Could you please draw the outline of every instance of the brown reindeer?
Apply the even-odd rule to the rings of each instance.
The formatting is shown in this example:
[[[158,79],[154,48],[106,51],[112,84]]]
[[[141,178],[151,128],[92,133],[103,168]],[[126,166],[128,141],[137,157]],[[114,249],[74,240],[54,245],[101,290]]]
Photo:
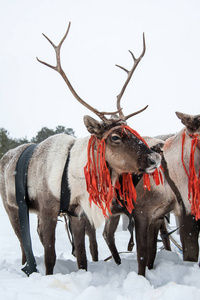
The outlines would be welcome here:
[[[192,115],[176,112],[177,116],[185,126],[181,131],[166,141],[163,154],[166,162],[166,173],[169,172],[169,183],[173,190],[177,195],[181,209],[181,214],[179,219],[180,225],[180,236],[182,244],[184,261],[198,261],[199,251],[198,239],[200,228],[200,137],[200,115]]]
[[[162,235],[166,233],[166,229],[164,217],[166,214],[173,210],[176,215],[179,215],[179,208],[176,196],[170,187],[163,173],[162,176],[164,184],[156,185],[152,177],[150,180],[151,182],[151,190],[146,190],[144,193],[143,182],[141,178],[136,187],[137,195],[137,200],[134,204],[134,208],[130,216],[124,207],[121,207],[115,199],[112,211],[114,213],[106,221],[103,233],[105,239],[116,263],[120,265],[121,261],[115,243],[114,234],[118,226],[120,215],[124,213],[130,217],[134,218],[137,250],[138,268],[138,274],[145,276],[145,272],[146,266],[152,270],[157,250],[157,240],[159,229]],[[161,153],[164,145],[164,141],[154,138],[144,137],[149,146],[155,149]],[[165,249],[171,250],[169,240],[167,239],[163,241]],[[130,239],[129,246],[129,251],[130,249],[131,241]]]
[[[45,36],[55,50],[57,62],[55,67],[37,59],[43,64],[57,71],[62,77],[75,98],[100,118],[100,122],[88,116],[84,116],[84,123],[91,136],[84,138],[76,138],[63,134],[53,136],[38,144],[29,158],[29,163],[24,176],[26,185],[24,195],[26,204],[23,199],[18,202],[16,195],[21,192],[15,186],[19,174],[15,173],[21,158],[28,148],[30,144],[25,144],[7,152],[0,161],[0,187],[3,203],[13,228],[19,240],[22,251],[22,263],[28,262],[24,270],[28,275],[36,270],[35,263],[32,257],[30,246],[30,239],[24,239],[22,232],[24,228],[19,224],[25,216],[21,216],[21,211],[19,207],[27,206],[28,210],[37,214],[38,220],[38,234],[44,247],[46,274],[52,274],[56,260],[55,245],[55,230],[57,222],[57,218],[60,213],[60,200],[62,193],[61,187],[64,177],[67,181],[67,194],[65,198],[69,197],[68,209],[67,213],[74,219],[76,215],[76,226],[72,229],[76,233],[75,244],[78,268],[87,269],[87,263],[84,238],[85,232],[84,220],[79,216],[86,215],[91,224],[96,228],[101,224],[109,210],[114,193],[115,183],[119,176],[125,172],[146,173],[152,173],[160,165],[161,159],[160,155],[151,150],[143,141],[140,136],[126,125],[127,119],[147,108],[125,116],[122,111],[120,101],[135,69],[145,53],[145,40],[143,36],[143,51],[138,59],[131,53],[134,63],[130,71],[126,71],[128,76],[117,99],[117,113],[100,112],[85,102],[75,91],[61,66],[60,57],[60,49],[69,32],[70,22],[67,31],[57,47]],[[108,119],[105,115],[112,115],[116,117]],[[26,227],[28,227],[28,218],[26,218]],[[21,188],[21,180],[19,183]]]

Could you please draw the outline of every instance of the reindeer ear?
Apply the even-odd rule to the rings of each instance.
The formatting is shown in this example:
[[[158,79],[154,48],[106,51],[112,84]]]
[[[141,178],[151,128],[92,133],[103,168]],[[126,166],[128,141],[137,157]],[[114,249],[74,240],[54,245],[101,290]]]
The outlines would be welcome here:
[[[95,135],[99,137],[101,136],[103,130],[102,125],[100,122],[91,117],[86,115],[85,117],[84,115],[84,123],[86,127],[89,132],[90,133]]]
[[[164,143],[165,142],[161,142],[149,148],[152,150],[160,154],[163,153]]]
[[[199,128],[200,124],[200,117],[199,115],[195,116],[191,115],[178,112],[176,112],[177,117],[182,120],[180,121],[190,130],[194,132],[195,131]]]
[[[186,127],[187,125],[190,120],[190,115],[179,112],[175,112],[177,116]]]

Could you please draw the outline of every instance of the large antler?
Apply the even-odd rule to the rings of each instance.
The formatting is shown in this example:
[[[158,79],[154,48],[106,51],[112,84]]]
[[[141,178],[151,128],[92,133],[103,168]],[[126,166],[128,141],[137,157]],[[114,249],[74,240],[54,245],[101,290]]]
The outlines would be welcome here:
[[[107,115],[114,115],[117,113],[119,113],[119,111],[111,112],[100,112],[96,109],[91,106],[82,99],[76,92],[72,86],[69,80],[66,75],[61,66],[60,55],[60,50],[62,45],[68,34],[70,27],[71,23],[70,21],[66,32],[64,36],[58,45],[59,46],[54,45],[54,43],[44,34],[43,33],[44,36],[50,43],[53,47],[56,53],[56,59],[57,63],[56,66],[53,66],[37,58],[38,61],[43,64],[51,68],[59,73],[62,77],[70,90],[74,96],[79,102],[90,110],[98,116],[102,121],[107,122],[108,122],[108,119],[104,116]]]
[[[124,116],[120,103],[122,97],[129,82],[137,66],[144,55],[146,50],[145,37],[143,32],[143,50],[139,58],[135,58],[134,54],[129,50],[130,53],[133,59],[134,63],[132,68],[130,71],[121,66],[117,65],[116,66],[120,68],[126,72],[128,74],[127,79],[124,84],[121,91],[117,97],[117,108],[119,112],[119,117],[124,120],[126,120],[131,117],[145,110],[148,106],[148,105],[146,106],[142,109],[133,113],[129,114],[128,116]]]

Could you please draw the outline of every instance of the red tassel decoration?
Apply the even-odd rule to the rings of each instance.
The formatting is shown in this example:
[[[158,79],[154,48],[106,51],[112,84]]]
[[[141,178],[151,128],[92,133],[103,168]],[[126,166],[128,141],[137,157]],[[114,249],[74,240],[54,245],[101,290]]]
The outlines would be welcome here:
[[[191,212],[195,217],[196,222],[200,217],[200,167],[199,169],[198,176],[196,173],[194,161],[194,156],[196,148],[198,144],[199,139],[199,135],[198,134],[190,135],[192,137],[191,146],[190,158],[189,167],[189,174],[188,172],[185,165],[184,160],[184,152],[185,136],[186,134],[184,130],[182,137],[182,161],[184,169],[188,178],[188,200],[190,201],[191,205]]]
[[[124,203],[124,205],[130,214],[134,208],[133,201],[136,202],[136,198],[137,196],[135,187],[132,180],[132,174],[130,173],[123,173],[122,176],[122,187],[120,184],[118,180],[117,181],[115,185],[115,189],[117,189],[119,193],[120,199],[122,199]],[[118,201],[120,204],[120,205],[122,204]]]
[[[148,189],[150,192],[150,179],[149,174],[145,173],[143,175],[143,183],[144,189]]]
[[[105,157],[105,140],[99,141],[95,136],[91,136],[88,145],[88,151],[87,155],[88,157],[88,161],[84,169],[85,176],[86,182],[87,190],[89,194],[90,205],[92,201],[100,208],[101,208],[103,213],[106,218],[107,216],[106,209],[111,213],[110,208],[113,197],[113,189],[112,185],[109,171],[106,164]],[[94,149],[97,142],[97,157],[95,161]]]

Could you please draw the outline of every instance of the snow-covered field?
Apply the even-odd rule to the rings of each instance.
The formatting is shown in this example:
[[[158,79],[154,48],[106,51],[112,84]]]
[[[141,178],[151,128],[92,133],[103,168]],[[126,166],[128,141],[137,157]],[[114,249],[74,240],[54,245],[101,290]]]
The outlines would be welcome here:
[[[57,262],[52,276],[45,276],[43,256],[43,249],[36,232],[36,216],[31,214],[31,230],[33,249],[37,262],[39,273],[34,273],[28,278],[21,270],[21,254],[18,241],[12,229],[3,207],[2,202],[0,202],[0,220],[1,220],[0,233],[0,299],[11,300],[35,299],[40,300],[47,300],[64,299],[68,300],[75,299],[115,300],[132,299],[136,300],[141,299],[155,300],[158,299],[166,300],[177,299],[185,300],[191,299],[193,300],[200,299],[200,269],[196,263],[183,262],[181,255],[176,247],[172,245],[173,252],[169,252],[159,249],[163,245],[159,243],[158,252],[155,263],[155,267],[152,271],[147,270],[146,278],[137,275],[137,265],[136,252],[125,254],[121,254],[122,260],[122,264],[118,267],[112,259],[106,262],[103,260],[111,255],[102,237],[102,227],[97,230],[97,236],[99,248],[99,262],[92,262],[88,247],[88,240],[86,240],[88,257],[88,271],[78,270],[76,264],[75,258],[71,255],[71,246],[66,233],[64,223],[62,219],[58,223],[56,237]],[[116,242],[119,251],[125,251],[129,237],[128,232],[122,230],[122,224],[120,224],[116,236]]]

